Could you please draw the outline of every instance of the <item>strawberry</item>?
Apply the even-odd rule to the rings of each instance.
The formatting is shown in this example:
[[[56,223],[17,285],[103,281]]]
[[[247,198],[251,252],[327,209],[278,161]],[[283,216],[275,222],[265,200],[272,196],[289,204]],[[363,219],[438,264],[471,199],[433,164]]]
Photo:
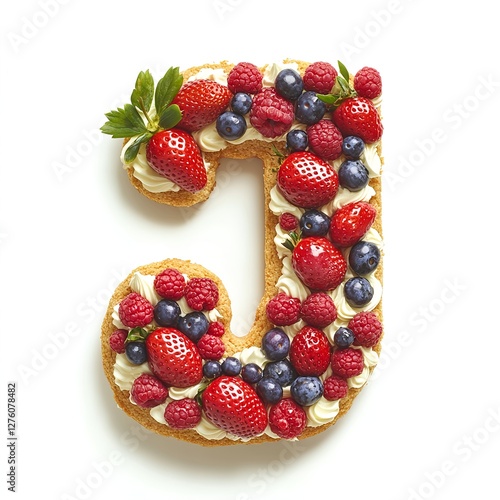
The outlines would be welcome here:
[[[329,366],[331,359],[331,346],[326,336],[322,330],[309,326],[305,326],[296,334],[292,341],[289,354],[291,363],[299,375],[304,376],[319,376],[323,374]]]
[[[153,170],[167,178],[184,189],[192,193],[200,190],[206,185],[207,179],[206,169],[198,146],[190,134],[182,130],[175,128],[156,132],[146,145],[146,159]]]
[[[185,83],[181,88],[171,103],[179,106],[183,117],[177,126],[189,132],[197,131],[215,121],[217,118],[228,106],[232,97],[231,91],[225,86],[211,80],[193,80]]]
[[[312,208],[319,207],[328,203],[335,197],[339,185],[338,176],[333,167],[317,156],[309,152],[301,151],[289,154],[280,167],[277,178],[277,184],[284,197],[291,203],[299,207],[306,208]]]
[[[292,265],[295,272],[302,282],[308,287],[317,291],[322,291],[333,290],[343,282],[347,268],[347,263],[341,251],[334,246],[329,240],[324,237],[308,237],[299,241],[293,250],[292,257]]]
[[[266,428],[268,421],[265,407],[252,386],[238,377],[220,376],[209,384],[202,394],[202,404],[206,417],[216,426],[230,433],[243,438],[250,438],[263,433]]]
[[[332,117],[333,121],[344,137],[351,135],[358,136],[367,143],[375,142],[381,138],[383,131],[383,126],[377,110],[369,99],[362,97],[353,97],[342,101],[335,110]]]
[[[167,385],[177,387],[188,387],[199,383],[202,377],[202,360],[194,343],[182,333],[174,328],[157,328],[147,336],[145,342],[148,356],[149,366],[154,375]]]
[[[366,202],[352,202],[340,208],[332,215],[330,227],[330,237],[333,244],[342,247],[349,247],[355,244],[363,237],[374,222],[377,212],[373,206]]]

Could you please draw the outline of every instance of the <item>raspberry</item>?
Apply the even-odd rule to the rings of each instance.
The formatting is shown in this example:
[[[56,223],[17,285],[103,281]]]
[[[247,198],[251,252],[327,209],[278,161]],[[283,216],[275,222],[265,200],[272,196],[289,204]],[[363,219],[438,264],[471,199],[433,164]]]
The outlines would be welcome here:
[[[175,400],[169,403],[165,408],[164,417],[167,424],[173,428],[180,429],[186,429],[195,427],[201,420],[201,408],[195,400],[190,398],[186,398],[179,400]]]
[[[311,326],[322,329],[334,322],[337,317],[337,311],[334,303],[330,296],[322,292],[318,292],[310,295],[303,301],[301,308],[301,316],[304,321]]]
[[[331,401],[338,400],[343,398],[347,395],[348,391],[348,385],[345,379],[335,375],[332,375],[324,380],[324,396],[327,400]]]
[[[143,408],[151,408],[159,405],[165,402],[165,401],[168,396],[168,390],[158,378],[150,374],[144,373],[134,380],[130,393],[131,399],[139,406]]]
[[[349,348],[345,349],[338,349],[333,353],[331,363],[333,374],[345,378],[347,378],[359,375],[363,371],[364,363],[363,353],[358,349]]]
[[[212,335],[217,337],[221,337],[223,336],[225,332],[225,328],[223,324],[220,321],[210,322],[208,329],[206,333],[208,335]]]
[[[289,296],[281,292],[273,298],[267,303],[266,312],[268,318],[270,322],[277,326],[287,326],[297,322],[300,318],[300,313],[301,303],[299,299]]]
[[[144,327],[153,321],[154,313],[154,309],[150,302],[137,293],[131,292],[120,302],[118,311],[120,320],[125,326],[132,328],[139,327]]]
[[[303,78],[304,86],[304,90],[312,91],[323,94],[329,94],[334,86],[337,75],[338,74],[335,68],[330,64],[326,62],[315,62],[308,66],[305,71]]]
[[[206,334],[201,337],[197,344],[197,347],[202,358],[208,360],[219,360],[223,355],[225,351],[225,347],[220,337]]]
[[[241,62],[233,67],[228,76],[227,83],[229,89],[232,93],[245,92],[243,93],[255,94],[261,91],[263,76],[257,66],[251,63],[245,62]]]
[[[312,125],[307,128],[308,143],[311,151],[324,160],[328,161],[337,159],[342,153],[343,136],[339,130],[331,120],[323,119],[313,125]]]
[[[324,332],[318,329],[309,326],[305,326],[296,334],[291,343],[289,357],[291,363],[299,375],[304,376],[321,376],[327,369],[331,359],[330,353],[331,351],[331,346]]]
[[[184,296],[185,284],[185,280],[182,274],[177,269],[165,269],[155,277],[154,283],[154,287],[157,293],[162,297],[171,300],[179,300]]]
[[[354,88],[359,96],[371,99],[378,97],[382,91],[381,75],[376,69],[368,67],[364,67],[356,73],[354,80]]]
[[[250,121],[253,127],[257,129],[263,136],[270,138],[274,138],[282,135],[290,129],[294,119],[294,104],[278,95],[274,88],[265,88],[255,96],[250,114]]]
[[[383,327],[376,315],[372,312],[360,312],[353,317],[348,324],[348,328],[352,330],[355,336],[354,345],[366,347],[372,347],[376,345],[381,338]]]
[[[192,309],[198,311],[213,309],[217,304],[219,297],[219,292],[216,284],[211,278],[192,278],[187,283],[185,291],[185,295],[188,306]]]
[[[109,343],[112,350],[117,353],[121,354],[125,352],[125,343],[128,333],[125,329],[119,329],[114,331],[111,335],[109,339]]]
[[[279,224],[281,228],[285,231],[291,231],[295,230],[298,226],[298,221],[297,217],[290,213],[288,212],[284,212],[286,213],[282,213],[279,217]]]
[[[272,406],[269,412],[269,424],[272,431],[280,437],[286,439],[292,439],[297,437],[302,433],[306,426],[307,420],[306,414],[303,408],[290,398],[280,399],[278,403]]]

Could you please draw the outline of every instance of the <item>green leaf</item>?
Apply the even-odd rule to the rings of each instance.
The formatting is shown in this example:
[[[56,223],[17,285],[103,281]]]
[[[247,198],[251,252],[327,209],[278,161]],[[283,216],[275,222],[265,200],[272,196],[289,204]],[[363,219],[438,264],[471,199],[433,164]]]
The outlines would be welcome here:
[[[169,106],[161,113],[159,121],[159,125],[164,129],[169,129],[175,127],[179,123],[182,118],[182,113],[178,105],[173,104]]]
[[[142,134],[134,139],[133,143],[129,146],[127,148],[125,152],[124,159],[126,164],[132,163],[137,156],[141,144],[146,143],[153,136],[153,132],[147,132]]]
[[[138,327],[130,330],[127,336],[126,342],[138,341],[144,341],[146,338],[149,332],[142,328],[138,328]]]
[[[337,99],[337,96],[330,94],[317,94],[317,96],[319,99],[327,104],[334,105]]]
[[[135,86],[131,96],[131,100],[132,104],[146,113],[150,110],[154,95],[154,80],[148,69],[146,72],[140,72],[137,78]]]
[[[126,138],[136,136],[148,131],[143,121],[136,108],[130,104],[126,104],[123,109],[119,108],[106,114],[108,120],[101,128],[102,132],[110,135],[114,138]]]
[[[350,94],[351,90],[348,81],[341,77],[337,77],[337,82],[339,85],[341,90],[341,94]]]
[[[339,69],[341,74],[348,83],[350,79],[350,77],[349,72],[345,66],[341,61],[338,61],[338,63]]]
[[[166,72],[163,78],[160,79],[156,87],[155,98],[155,105],[158,116],[161,116],[164,110],[169,106],[171,102],[177,94],[181,87],[183,82],[183,78],[179,71],[179,67],[171,68]]]

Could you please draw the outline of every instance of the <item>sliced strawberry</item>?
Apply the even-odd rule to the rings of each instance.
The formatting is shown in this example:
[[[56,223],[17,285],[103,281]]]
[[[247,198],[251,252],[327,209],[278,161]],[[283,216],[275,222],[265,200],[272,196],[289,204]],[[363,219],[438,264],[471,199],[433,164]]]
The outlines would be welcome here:
[[[167,178],[184,189],[192,193],[199,191],[206,185],[207,179],[207,175],[202,156],[198,146],[191,135],[183,130],[173,128],[155,133],[146,146],[146,157],[149,164],[153,170]]]
[[[374,222],[377,212],[375,208],[370,204],[366,202],[354,202],[346,205],[337,210],[332,216],[330,227],[330,237],[334,245],[341,247],[350,247],[359,241],[366,233]]]
[[[371,100],[363,97],[354,97],[343,100],[333,114],[333,121],[344,137],[351,135],[360,137],[367,143],[375,142],[381,138],[383,131],[383,126],[379,115]]]

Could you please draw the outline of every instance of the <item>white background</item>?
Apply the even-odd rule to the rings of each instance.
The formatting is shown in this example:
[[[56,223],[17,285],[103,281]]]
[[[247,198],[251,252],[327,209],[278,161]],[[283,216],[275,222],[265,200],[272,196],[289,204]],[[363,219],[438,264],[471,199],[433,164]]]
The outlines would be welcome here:
[[[17,496],[22,499],[131,498],[138,497],[232,499],[299,497],[402,500],[499,497],[498,466],[500,462],[499,321],[498,215],[500,78],[498,25],[490,1],[477,0],[472,4],[418,0],[272,2],[268,0],[129,1],[26,0],[5,3],[1,20],[1,108],[0,283],[3,401],[7,400],[7,381],[17,382],[18,458]],[[133,190],[119,164],[120,143],[97,133],[106,112],[124,103],[132,90],[137,73],[148,68],[158,75],[171,66],[187,67],[221,60],[254,62],[259,65],[289,57],[308,61],[341,59],[353,73],[366,64],[378,68],[384,78],[384,138],[385,334],[383,358],[372,380],[356,401],[350,413],[329,431],[291,447],[281,443],[252,446],[202,448],[150,434],[116,408],[101,368],[99,334],[106,303],[117,283],[134,267],[169,257],[184,257],[204,265],[223,278],[234,302],[235,330],[243,333],[263,290],[262,186],[258,161],[226,164],[219,174],[220,187],[200,209],[180,210],[155,204]],[[6,491],[8,447],[0,454],[2,490]],[[6,416],[0,436],[7,435]]]

